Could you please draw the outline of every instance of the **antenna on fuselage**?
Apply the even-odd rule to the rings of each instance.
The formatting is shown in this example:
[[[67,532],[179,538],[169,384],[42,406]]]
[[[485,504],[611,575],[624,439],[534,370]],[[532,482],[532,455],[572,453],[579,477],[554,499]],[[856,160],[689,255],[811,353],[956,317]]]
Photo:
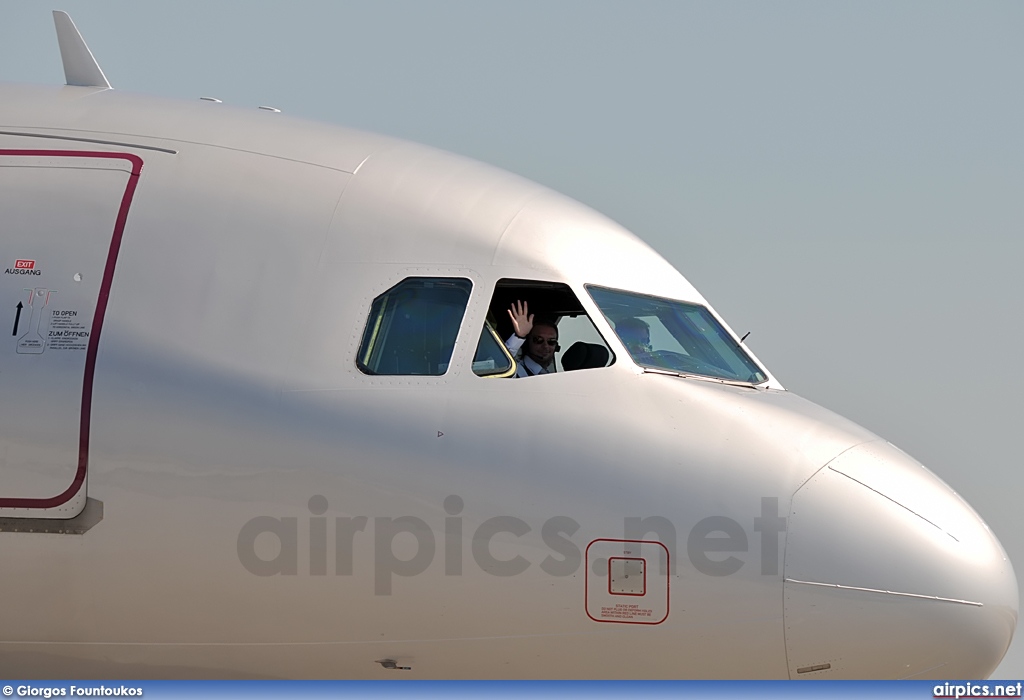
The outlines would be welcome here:
[[[98,63],[73,22],[67,13],[54,9],[53,14],[57,36],[67,84],[69,86],[95,87],[110,89],[111,87]]]

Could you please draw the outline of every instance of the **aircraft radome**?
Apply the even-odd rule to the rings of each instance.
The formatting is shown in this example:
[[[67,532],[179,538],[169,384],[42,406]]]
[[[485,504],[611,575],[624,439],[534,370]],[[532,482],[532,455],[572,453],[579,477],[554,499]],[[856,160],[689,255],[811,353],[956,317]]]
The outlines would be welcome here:
[[[67,86],[0,86],[0,292],[11,330],[0,363],[0,674],[21,677],[690,678],[963,678],[991,674],[1010,644],[1019,610],[1016,578],[1001,545],[976,512],[926,468],[877,435],[784,389],[685,278],[633,234],[575,201],[495,168],[413,143],[204,100],[176,102],[113,91],[68,17],[55,12]],[[509,307],[520,300],[559,337],[555,372],[521,378],[504,341],[514,334]]]

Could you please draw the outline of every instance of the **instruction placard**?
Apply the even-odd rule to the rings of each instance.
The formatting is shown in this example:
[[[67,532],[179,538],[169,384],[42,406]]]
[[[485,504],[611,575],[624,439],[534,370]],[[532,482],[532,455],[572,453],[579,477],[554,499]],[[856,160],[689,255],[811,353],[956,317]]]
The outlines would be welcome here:
[[[83,350],[87,348],[90,331],[80,312],[75,310],[52,309],[47,340],[47,347],[54,350]]]
[[[670,608],[670,556],[667,547],[659,541],[605,539],[596,539],[589,544],[586,551],[586,592],[585,605],[586,613],[594,622],[645,625],[657,625],[667,620]]]

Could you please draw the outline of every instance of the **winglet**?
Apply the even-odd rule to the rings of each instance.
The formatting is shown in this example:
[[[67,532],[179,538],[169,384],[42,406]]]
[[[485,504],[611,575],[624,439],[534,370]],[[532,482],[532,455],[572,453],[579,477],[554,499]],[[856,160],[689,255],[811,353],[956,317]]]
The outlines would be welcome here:
[[[102,70],[73,22],[67,13],[54,9],[53,14],[58,41],[64,68],[67,86],[111,88]]]

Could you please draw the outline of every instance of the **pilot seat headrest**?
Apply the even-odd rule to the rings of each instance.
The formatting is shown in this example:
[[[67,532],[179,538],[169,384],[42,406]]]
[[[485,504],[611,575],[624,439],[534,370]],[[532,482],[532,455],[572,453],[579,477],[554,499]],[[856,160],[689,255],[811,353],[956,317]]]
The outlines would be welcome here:
[[[562,366],[564,371],[602,367],[606,366],[609,356],[609,350],[602,345],[577,341],[562,356]]]

